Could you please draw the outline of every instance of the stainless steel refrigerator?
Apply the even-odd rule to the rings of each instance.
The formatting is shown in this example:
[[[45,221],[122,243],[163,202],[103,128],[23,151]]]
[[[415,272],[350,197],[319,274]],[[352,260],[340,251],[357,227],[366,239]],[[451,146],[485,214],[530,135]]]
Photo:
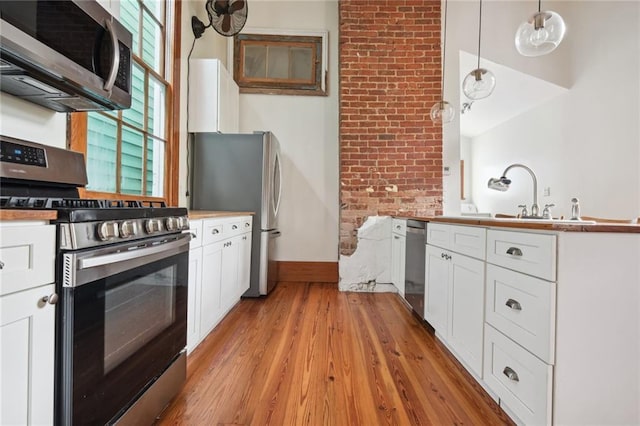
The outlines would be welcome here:
[[[267,294],[276,284],[276,264],[272,257],[276,239],[280,234],[277,224],[278,211],[281,197],[281,168],[279,144],[275,136],[270,132],[256,132],[246,134],[194,133],[192,154],[191,209],[198,210],[249,211],[255,212],[253,223],[251,262],[251,281],[250,288],[242,297],[257,297]]]

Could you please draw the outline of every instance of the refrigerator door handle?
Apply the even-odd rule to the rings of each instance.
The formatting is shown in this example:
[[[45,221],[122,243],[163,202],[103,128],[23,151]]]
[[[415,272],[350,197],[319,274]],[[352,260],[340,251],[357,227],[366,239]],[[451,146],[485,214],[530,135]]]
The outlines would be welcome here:
[[[274,218],[276,218],[278,214],[281,199],[282,187],[282,170],[279,151],[275,152],[274,168],[277,168],[278,176],[277,196],[274,192]],[[274,174],[274,180],[275,178],[275,172]]]

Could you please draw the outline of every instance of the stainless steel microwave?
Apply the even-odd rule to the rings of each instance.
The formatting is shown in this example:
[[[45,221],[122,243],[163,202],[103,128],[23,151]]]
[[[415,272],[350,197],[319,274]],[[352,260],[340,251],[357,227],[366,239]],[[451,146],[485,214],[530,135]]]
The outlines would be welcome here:
[[[131,56],[132,34],[95,0],[68,0],[64,1],[30,0],[9,1],[1,0],[0,5],[0,90],[56,111],[64,112],[125,109],[131,106]]]

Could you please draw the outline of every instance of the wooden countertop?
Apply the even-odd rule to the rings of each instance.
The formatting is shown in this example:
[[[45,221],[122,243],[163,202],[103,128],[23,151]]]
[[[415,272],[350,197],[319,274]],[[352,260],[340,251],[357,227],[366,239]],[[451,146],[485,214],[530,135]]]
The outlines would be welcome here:
[[[15,220],[55,220],[57,217],[57,212],[54,210],[34,210],[4,209],[0,209],[0,220],[4,221]]]
[[[547,223],[520,221],[507,221],[493,220],[489,218],[453,217],[444,217],[437,216],[433,217],[402,217],[408,219],[420,220],[428,222],[433,222],[472,225],[491,227],[514,228],[520,229],[541,230],[564,232],[587,232],[610,233],[640,233],[640,224],[634,224],[597,222],[594,224],[588,224],[578,223],[574,224],[564,223],[557,223],[551,222]]]
[[[194,220],[198,219],[215,218],[221,217],[242,216],[253,215],[256,213],[254,212],[223,211],[217,211],[195,210],[189,210],[188,213],[189,218]]]

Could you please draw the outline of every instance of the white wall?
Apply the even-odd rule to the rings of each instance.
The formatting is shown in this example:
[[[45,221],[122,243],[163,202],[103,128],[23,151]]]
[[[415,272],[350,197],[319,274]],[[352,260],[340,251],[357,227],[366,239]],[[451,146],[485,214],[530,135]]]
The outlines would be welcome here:
[[[66,134],[67,114],[53,111],[40,106],[20,99],[4,92],[0,92],[0,134],[29,141],[36,142],[61,148],[66,148]]]
[[[472,139],[472,197],[479,210],[503,213],[517,213],[516,205],[525,202],[530,205],[532,198],[532,180],[525,171],[513,169],[508,175],[513,181],[510,191],[504,193],[488,190],[485,183],[491,177],[498,177],[509,164],[520,162],[532,168],[537,175],[539,203],[556,203],[553,215],[570,215],[570,197],[576,196],[580,199],[583,215],[617,218],[630,218],[640,215],[640,63],[640,2],[616,2],[606,1],[572,2],[552,2],[550,7],[561,14],[567,23],[568,33],[560,47],[549,55],[538,58],[525,58],[529,63],[563,70],[568,77],[569,92]],[[511,66],[508,54],[501,55],[487,48],[487,59]],[[451,194],[457,189],[445,181],[445,194]],[[453,85],[453,98],[459,100],[459,85]],[[450,22],[455,31],[462,31],[458,21]],[[550,188],[550,196],[543,197],[544,187]],[[469,2],[455,2],[458,7],[469,6]],[[455,134],[456,129],[453,123],[446,131]],[[445,146],[445,151],[457,148]],[[448,69],[447,74],[458,71]],[[499,2],[489,2],[493,7]],[[508,40],[513,45],[513,35]]]
[[[303,1],[258,1],[249,2],[249,17],[246,27],[261,28],[274,28],[286,30],[329,30],[329,55],[328,96],[297,96],[240,94],[240,127],[242,132],[257,130],[271,130],[280,142],[282,155],[283,195],[279,219],[279,224],[282,235],[278,240],[275,256],[277,260],[290,261],[338,261],[339,200],[338,189],[339,159],[338,126],[338,1],[307,0]]]

